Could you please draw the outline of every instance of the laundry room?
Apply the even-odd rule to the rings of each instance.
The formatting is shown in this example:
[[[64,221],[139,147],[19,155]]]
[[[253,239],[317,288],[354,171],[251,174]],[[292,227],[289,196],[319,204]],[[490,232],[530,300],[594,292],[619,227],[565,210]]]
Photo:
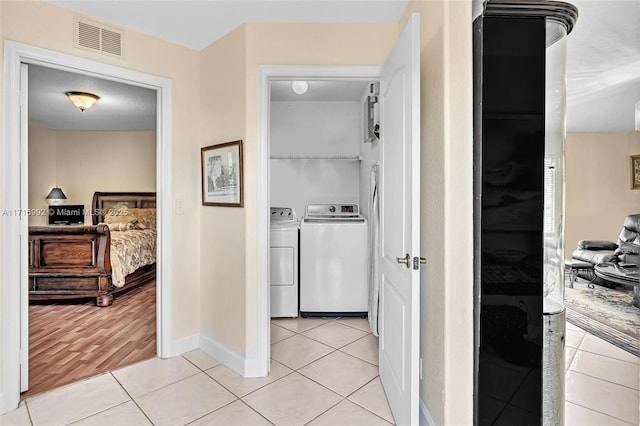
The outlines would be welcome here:
[[[369,314],[371,239],[371,208],[379,159],[377,83],[366,79],[337,80],[271,81],[269,121],[269,182],[271,212],[270,277],[271,317],[365,317]]]

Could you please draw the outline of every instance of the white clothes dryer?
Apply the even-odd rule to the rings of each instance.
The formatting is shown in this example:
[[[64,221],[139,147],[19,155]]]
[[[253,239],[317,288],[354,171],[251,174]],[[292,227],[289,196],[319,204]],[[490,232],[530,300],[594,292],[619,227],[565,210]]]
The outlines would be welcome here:
[[[271,317],[297,317],[299,312],[298,308],[299,294],[299,222],[292,208],[271,207],[270,254],[270,303]]]
[[[302,316],[366,316],[368,308],[367,256],[368,232],[366,219],[359,214],[358,204],[309,204],[306,209],[306,213],[300,226],[300,312]]]

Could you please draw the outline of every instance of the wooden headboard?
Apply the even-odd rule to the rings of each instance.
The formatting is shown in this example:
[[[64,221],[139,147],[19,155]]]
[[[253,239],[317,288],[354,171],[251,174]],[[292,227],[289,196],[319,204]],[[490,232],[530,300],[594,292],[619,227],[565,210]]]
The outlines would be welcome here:
[[[156,192],[95,192],[92,201],[92,210],[91,212],[93,225],[103,222],[105,214],[117,204],[125,204],[129,207],[134,208],[156,208]]]

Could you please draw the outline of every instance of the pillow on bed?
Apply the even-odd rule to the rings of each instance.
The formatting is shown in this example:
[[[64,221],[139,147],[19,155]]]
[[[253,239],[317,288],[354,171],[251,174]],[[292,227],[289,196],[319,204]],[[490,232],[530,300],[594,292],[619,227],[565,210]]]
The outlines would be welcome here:
[[[135,215],[132,214],[128,206],[123,204],[117,204],[112,208],[110,209],[104,217],[104,222],[108,224],[115,223],[129,223],[131,224],[135,223],[137,219]]]
[[[112,223],[107,223],[107,227],[108,225],[110,231],[126,231],[135,229],[135,225],[133,223],[127,222],[110,222]]]
[[[152,229],[156,228],[157,222],[156,208],[131,208],[130,211],[137,219],[135,223],[136,229]]]

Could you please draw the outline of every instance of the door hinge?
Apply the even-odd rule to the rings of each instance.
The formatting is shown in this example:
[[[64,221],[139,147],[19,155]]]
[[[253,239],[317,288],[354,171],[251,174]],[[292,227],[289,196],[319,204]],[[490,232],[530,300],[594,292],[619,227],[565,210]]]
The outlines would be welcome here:
[[[426,264],[426,258],[422,257],[414,257],[413,260],[413,269],[418,271],[420,264]]]

